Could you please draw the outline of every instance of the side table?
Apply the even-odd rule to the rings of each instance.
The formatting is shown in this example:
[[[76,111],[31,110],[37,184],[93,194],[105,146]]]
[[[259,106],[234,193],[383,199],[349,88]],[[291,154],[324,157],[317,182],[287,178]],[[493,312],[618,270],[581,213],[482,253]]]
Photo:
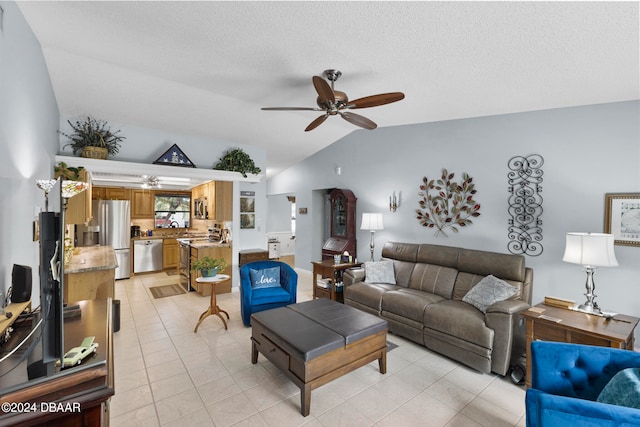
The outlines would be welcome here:
[[[635,317],[619,314],[608,320],[604,317],[573,310],[548,306],[541,303],[521,313],[526,322],[526,343],[527,363],[526,384],[527,388],[531,386],[531,362],[530,347],[532,341],[539,340],[583,344],[634,350],[634,331],[640,319]]]
[[[199,283],[211,284],[212,290],[211,288],[210,305],[208,309],[204,312],[201,315],[198,322],[195,327],[194,332],[195,334],[197,331],[199,326],[205,318],[211,315],[217,315],[222,321],[226,330],[228,329],[227,324],[221,313],[224,313],[229,320],[229,314],[225,311],[220,309],[216,300],[216,291],[215,286],[219,283],[229,280],[231,276],[223,274],[219,274],[212,277],[199,277],[195,280]]]
[[[360,267],[363,263],[348,263],[334,264],[333,259],[327,259],[325,260],[312,262],[313,268],[313,298],[329,298],[334,301],[344,302],[342,290],[338,291],[335,283],[342,283],[342,273],[349,268]],[[318,276],[332,279],[329,288],[326,288],[318,286]]]

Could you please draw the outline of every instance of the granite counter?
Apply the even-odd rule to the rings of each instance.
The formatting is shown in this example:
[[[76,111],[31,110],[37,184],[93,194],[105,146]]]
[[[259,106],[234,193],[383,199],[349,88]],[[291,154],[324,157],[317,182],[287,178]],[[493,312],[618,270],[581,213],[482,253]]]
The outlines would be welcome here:
[[[109,298],[114,298],[115,270],[118,266],[114,249],[109,246],[93,246],[91,247],[83,247],[75,249],[71,262],[65,264],[64,269],[64,277],[63,298],[65,303],[72,303],[76,301]]]

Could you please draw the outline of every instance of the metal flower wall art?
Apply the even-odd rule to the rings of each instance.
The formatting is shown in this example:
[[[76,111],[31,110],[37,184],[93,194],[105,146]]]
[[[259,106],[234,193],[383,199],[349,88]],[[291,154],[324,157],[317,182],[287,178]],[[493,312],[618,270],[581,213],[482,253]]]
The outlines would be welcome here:
[[[445,230],[448,228],[457,233],[460,227],[465,227],[472,224],[471,218],[480,216],[480,204],[474,200],[474,196],[477,192],[473,179],[466,173],[462,173],[462,181],[459,183],[453,180],[455,174],[443,169],[440,179],[435,180],[424,177],[419,194],[420,198],[419,203],[420,209],[416,209],[417,218],[423,227],[436,228],[436,236],[441,235],[448,236]]]

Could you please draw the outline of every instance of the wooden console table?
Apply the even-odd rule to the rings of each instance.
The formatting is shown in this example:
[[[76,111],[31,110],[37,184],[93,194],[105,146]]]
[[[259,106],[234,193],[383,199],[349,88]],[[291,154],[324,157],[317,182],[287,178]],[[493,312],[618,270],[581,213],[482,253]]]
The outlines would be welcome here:
[[[313,298],[329,298],[334,301],[344,302],[343,291],[336,288],[336,283],[342,283],[342,273],[349,268],[360,267],[363,263],[348,263],[334,264],[333,259],[324,259],[326,260],[312,262],[313,268]],[[331,279],[330,287],[326,288],[318,286],[318,276]]]
[[[522,316],[526,319],[526,343],[527,363],[526,386],[531,387],[531,362],[530,347],[532,341],[539,340],[583,344],[634,350],[634,331],[640,319],[635,317],[619,314],[608,320],[603,317],[567,309],[548,306],[541,303],[523,312]]]

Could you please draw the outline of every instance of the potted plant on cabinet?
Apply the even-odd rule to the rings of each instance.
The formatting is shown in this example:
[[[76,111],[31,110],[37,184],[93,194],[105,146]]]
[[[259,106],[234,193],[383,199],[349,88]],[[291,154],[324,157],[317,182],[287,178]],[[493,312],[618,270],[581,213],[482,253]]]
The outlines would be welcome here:
[[[119,152],[120,144],[125,138],[119,135],[120,130],[112,131],[107,122],[88,117],[83,121],[76,121],[75,124],[68,120],[67,121],[73,130],[73,134],[67,134],[61,131],[58,132],[73,141],[63,147],[71,146],[75,156],[79,153],[84,157],[102,159],[107,159],[109,155],[114,155]]]
[[[240,148],[237,148],[229,150],[220,158],[218,162],[213,168],[215,170],[221,170],[239,172],[246,178],[248,173],[257,174],[261,172],[260,168],[256,166],[253,160],[249,155]]]
[[[200,270],[202,277],[213,277],[225,269],[227,265],[226,261],[222,258],[218,259],[206,256],[193,261],[192,260],[191,267],[192,270]]]

